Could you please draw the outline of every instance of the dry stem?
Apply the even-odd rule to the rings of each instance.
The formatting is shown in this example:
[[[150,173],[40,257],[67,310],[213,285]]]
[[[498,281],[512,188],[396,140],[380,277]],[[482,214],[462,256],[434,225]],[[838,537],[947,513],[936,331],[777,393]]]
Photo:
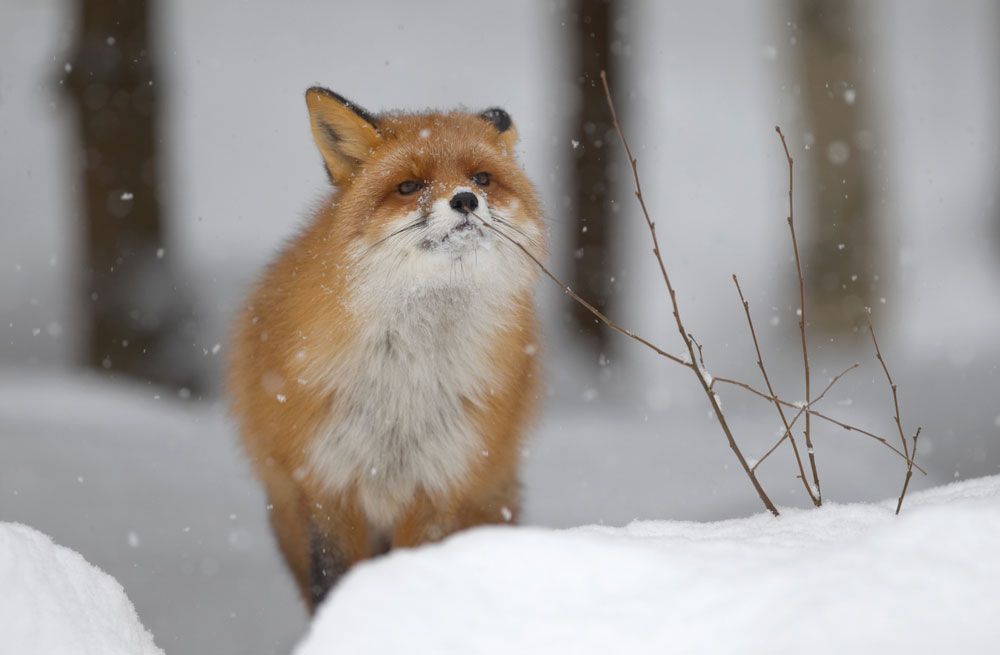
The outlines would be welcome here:
[[[901,422],[898,398],[897,387],[893,380],[882,355],[879,346],[874,329],[869,316],[869,328],[875,349],[876,353],[876,358],[881,365],[891,389],[895,412],[895,421],[900,439],[905,453],[909,456],[908,447]]]
[[[913,438],[913,448],[912,455],[909,451],[901,420],[897,386],[893,380],[882,354],[879,345],[869,312],[869,328],[876,354],[876,358],[881,365],[891,390],[892,394],[895,413],[894,418],[904,451],[907,456],[907,470],[902,491],[897,502],[896,515],[900,513],[902,505],[912,474],[912,469],[915,465],[916,443],[922,428],[919,426]]]
[[[806,314],[804,280],[794,224],[793,189],[793,159],[790,154],[785,138],[780,128],[776,125],[775,129],[780,138],[785,153],[788,166],[788,191],[789,213],[787,220],[790,231],[795,259],[799,287],[800,305],[799,327],[800,331],[805,383],[805,402],[808,406],[811,401],[811,380],[806,333]],[[804,434],[811,470],[818,498],[817,506],[822,504],[822,493],[815,458],[814,449],[811,439],[811,427],[810,414],[806,413]]]
[[[579,303],[610,328],[632,339],[671,361],[687,368],[691,368],[692,364],[667,352],[646,339],[613,322],[577,294],[573,289],[554,274],[534,255],[523,245],[484,220],[483,225],[509,241],[536,264],[542,272],[575,301]],[[820,400],[834,383],[847,372],[859,365],[855,363],[833,380],[824,392],[815,398],[811,404],[801,406],[763,392],[745,383],[726,377],[714,377],[710,389],[718,382],[741,388],[765,400],[780,403],[783,407],[798,409],[798,412],[789,425],[793,426],[804,412],[835,425],[849,432],[857,432],[881,443],[909,463],[909,458],[893,446],[884,438],[873,433],[830,417],[810,408]],[[913,467],[922,473],[927,474],[923,468],[913,462]]]
[[[652,239],[653,251],[670,298],[677,330],[685,344],[692,364],[691,368],[698,380],[727,439],[729,445],[764,505],[773,515],[778,516],[779,512],[766,493],[738,446],[716,396],[705,376],[703,369],[699,367],[693,339],[689,335],[682,322],[675,290],[666,269],[661,253],[656,233],[655,224],[652,220],[645,203],[637,170],[637,160],[633,155],[619,122],[607,80],[606,72],[602,70],[600,75],[614,126],[630,163],[634,187],[634,194],[638,201]]]
[[[781,404],[776,399],[773,403],[785,429],[785,436],[789,439],[799,471],[799,476],[812,502],[817,507],[821,505],[821,500],[818,493],[814,493],[807,479],[796,440]],[[733,273],[732,277],[742,303],[757,356],[757,364],[771,397],[777,397],[772,385],[764,363],[754,324],[751,315],[749,305],[741,289],[737,276]],[[756,463],[751,469],[756,470]],[[807,426],[809,418],[806,414]]]
[[[849,372],[859,367],[859,363],[854,363],[831,380],[820,394],[812,400],[810,404],[801,406],[782,435],[774,445],[753,465],[754,470],[761,465],[781,444],[787,438],[791,435],[791,429],[800,417],[810,409],[814,405],[818,403],[824,398],[826,394],[841,378]],[[781,401],[776,399],[775,403],[780,405]]]
[[[912,475],[912,471],[914,464],[912,458],[908,464],[903,487],[900,495],[898,499],[895,514],[899,515]],[[922,428],[918,426],[917,430],[913,437],[912,449],[913,455],[914,459],[916,455],[917,442],[921,432]]]
[[[592,305],[577,294],[572,288],[557,277],[533,254],[523,245],[473,212],[476,217],[488,228],[509,241],[534,262],[546,276],[554,282],[570,297],[585,308],[599,320],[609,328],[638,342],[662,356],[678,364],[691,368],[692,364],[676,356],[665,351],[651,342],[614,322]]]
[[[914,462],[909,456],[890,444],[886,439],[866,430],[850,425],[817,411],[804,406],[806,413],[835,425],[849,432],[857,432],[881,443],[898,455],[920,472],[926,474],[925,470]],[[788,408],[795,408],[799,406],[761,391],[743,382],[729,378],[716,376],[714,381],[739,387],[761,398],[772,402],[776,400]]]
[[[884,438],[873,433],[830,417],[812,409],[839,378],[859,365],[854,364],[834,379],[823,392],[813,400],[811,404],[801,406],[761,391],[748,384],[726,377],[713,377],[710,389],[718,382],[741,388],[767,401],[780,403],[782,407],[797,409],[798,413],[793,418],[789,425],[794,426],[801,414],[806,413],[837,426],[849,432],[857,432],[881,443],[909,463],[909,458],[893,446]],[[691,368],[692,364],[665,351],[648,340],[613,322],[577,294],[573,289],[554,274],[534,255],[520,243],[484,220],[483,225],[509,241],[536,264],[542,272],[575,301],[579,303],[610,328],[634,340],[671,361],[687,368]],[[922,473],[927,474],[923,468],[913,462],[913,467]],[[764,457],[754,467],[759,466]],[[776,444],[772,450],[781,444]]]

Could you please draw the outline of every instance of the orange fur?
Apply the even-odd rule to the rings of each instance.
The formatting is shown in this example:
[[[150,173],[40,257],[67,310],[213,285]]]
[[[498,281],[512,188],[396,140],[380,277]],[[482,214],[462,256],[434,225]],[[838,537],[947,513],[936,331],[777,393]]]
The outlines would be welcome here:
[[[501,130],[478,115],[463,112],[383,115],[373,118],[333,94],[312,88],[307,94],[314,136],[332,180],[339,187],[266,270],[237,320],[227,382],[243,443],[271,503],[271,522],[280,547],[307,603],[312,609],[325,590],[317,590],[316,568],[326,561],[347,567],[392,547],[416,546],[470,526],[516,519],[519,506],[518,470],[521,442],[538,396],[537,339],[531,287],[520,289],[506,301],[505,318],[489,336],[483,357],[491,373],[485,392],[461,397],[461,404],[481,443],[462,475],[444,494],[418,487],[389,528],[378,528],[365,511],[355,487],[333,492],[309,460],[318,436],[341,419],[335,408],[345,380],[324,373],[359,346],[358,334],[384,318],[366,313],[356,279],[365,274],[358,255],[377,247],[394,221],[451,194],[455,188],[474,187],[469,177],[482,170],[491,173],[488,189],[475,189],[490,206],[516,212],[520,230],[535,230],[534,248],[542,255],[540,213],[534,191],[513,156],[514,128]],[[427,185],[418,197],[400,194],[397,186],[407,179]],[[458,262],[463,266],[476,266],[474,258]],[[411,257],[425,257],[417,248]]]

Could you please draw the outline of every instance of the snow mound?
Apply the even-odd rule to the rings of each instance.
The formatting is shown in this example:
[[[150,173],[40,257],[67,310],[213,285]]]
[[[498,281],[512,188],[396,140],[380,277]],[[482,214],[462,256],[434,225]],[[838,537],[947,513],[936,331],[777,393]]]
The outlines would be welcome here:
[[[997,653],[1000,626],[1000,475],[957,483],[911,496],[901,517],[892,516],[895,503],[831,505],[815,510],[785,510],[779,520],[765,514],[715,523],[635,522],[621,529],[594,526],[562,531],[525,528],[484,528],[461,534],[440,544],[398,553],[355,568],[325,603],[295,655],[317,655],[333,652],[380,653],[801,653]]]
[[[0,653],[26,655],[163,655],[139,620],[133,606],[116,580],[90,564],[75,551],[55,544],[45,535],[22,524],[0,523]]]

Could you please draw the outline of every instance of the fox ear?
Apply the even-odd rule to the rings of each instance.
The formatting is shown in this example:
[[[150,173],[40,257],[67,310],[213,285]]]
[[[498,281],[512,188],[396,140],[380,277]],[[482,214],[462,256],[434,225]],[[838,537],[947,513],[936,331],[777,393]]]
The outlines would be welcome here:
[[[495,107],[486,110],[479,114],[480,118],[493,125],[500,134],[500,140],[508,147],[512,147],[516,144],[518,137],[517,131],[513,124],[511,117],[503,108]]]
[[[314,140],[323,158],[330,181],[339,186],[344,184],[360,164],[381,141],[376,118],[360,106],[323,87],[310,87],[306,93],[306,101],[310,116],[311,128]]]

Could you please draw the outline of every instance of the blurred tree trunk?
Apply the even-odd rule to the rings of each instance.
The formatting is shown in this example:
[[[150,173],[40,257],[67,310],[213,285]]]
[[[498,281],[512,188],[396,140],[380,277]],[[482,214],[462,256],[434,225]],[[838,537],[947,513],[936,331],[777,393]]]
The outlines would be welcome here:
[[[612,121],[600,78],[600,70],[607,70],[610,84],[617,80],[610,55],[610,43],[615,4],[612,0],[574,0],[572,11],[573,64],[580,93],[574,121],[572,199],[571,221],[573,252],[571,286],[603,312],[607,312],[614,266],[613,257],[612,201],[613,195],[608,170],[617,153]],[[574,302],[569,302],[575,326],[597,352],[606,352],[609,333],[589,312]]]
[[[878,257],[874,206],[871,195],[872,133],[863,107],[871,98],[864,74],[865,67],[858,49],[858,6],[854,0],[795,0],[795,11],[800,41],[799,76],[809,128],[814,136],[815,155],[807,163],[813,194],[806,204],[806,233],[812,237],[803,252],[807,286],[807,318],[812,327],[831,335],[848,333],[865,322],[865,307],[872,305],[875,265]]]
[[[993,32],[997,38],[993,39],[993,71],[994,79],[998,82],[994,86],[994,107],[1000,107],[1000,3],[993,3]],[[1000,258],[1000,198],[997,194],[997,189],[1000,189],[1000,183],[993,185],[992,191],[994,216],[993,231],[995,237],[996,253]],[[994,179],[1000,177],[1000,143],[995,143],[994,147],[993,170]],[[993,130],[994,138],[1000,137],[1000,111],[993,115]]]
[[[75,158],[81,167],[81,218],[86,222],[86,269],[82,303],[89,331],[87,361],[93,367],[121,372],[166,385],[190,387],[194,381],[193,340],[182,335],[183,330],[191,328],[190,305],[179,290],[162,245],[163,230],[160,171],[157,150],[158,87],[155,83],[155,67],[149,41],[150,0],[76,0],[77,35],[67,72],[66,85],[75,103],[80,148]]]

